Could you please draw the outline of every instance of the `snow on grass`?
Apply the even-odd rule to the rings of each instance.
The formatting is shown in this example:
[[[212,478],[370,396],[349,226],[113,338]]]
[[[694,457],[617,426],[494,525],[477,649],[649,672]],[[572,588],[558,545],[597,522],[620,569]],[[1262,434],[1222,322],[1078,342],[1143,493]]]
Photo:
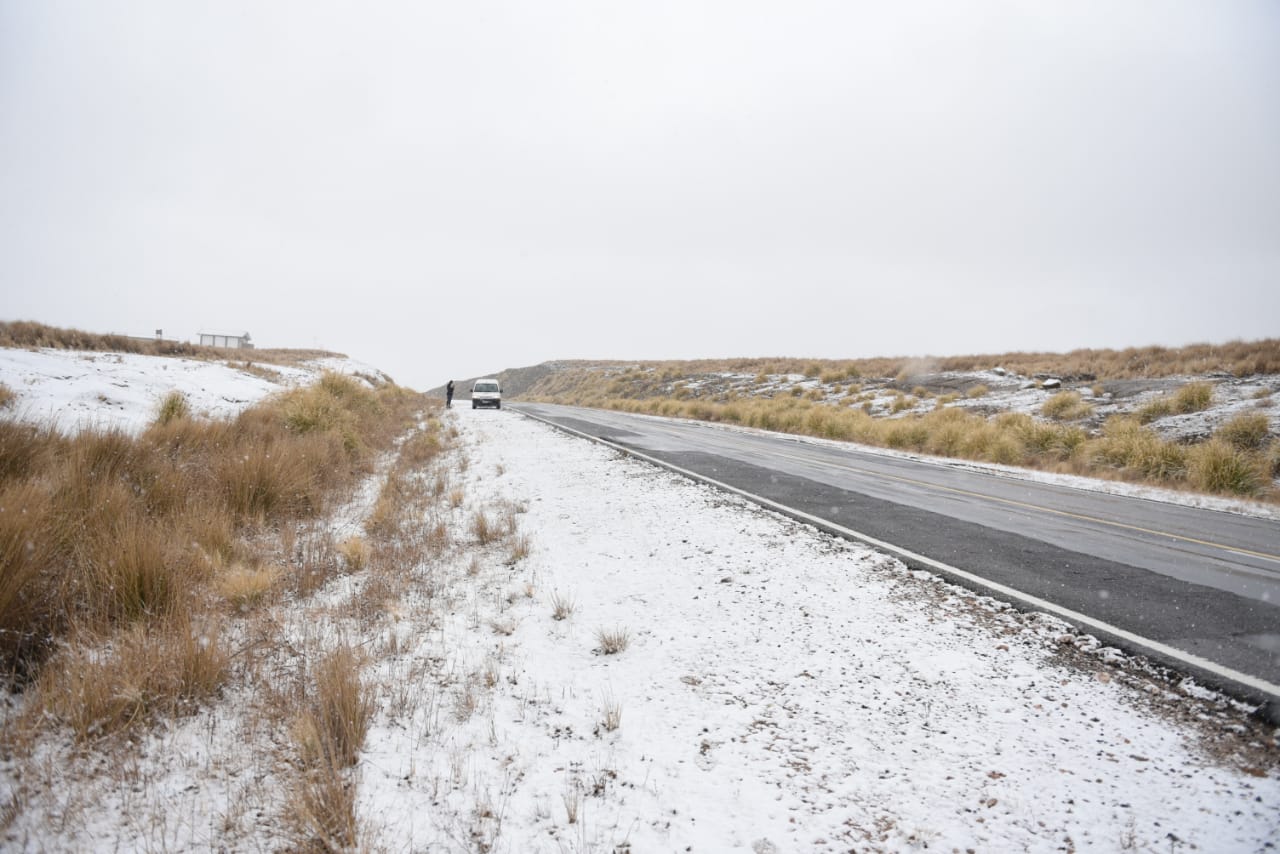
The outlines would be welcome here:
[[[453,546],[442,557],[408,567],[400,595],[372,613],[358,604],[372,574],[340,575],[313,596],[271,604],[257,630],[245,627],[236,663],[245,673],[215,705],[113,747],[42,741],[29,761],[0,755],[0,845],[13,850],[277,850],[294,843],[281,821],[295,777],[287,713],[307,659],[340,642],[360,649],[378,709],[354,774],[362,846],[374,850],[539,852],[667,850],[773,852],[868,850],[1163,850],[1173,844],[1213,851],[1254,850],[1280,835],[1280,783],[1274,761],[1276,736],[1212,693],[1147,677],[1124,657],[1074,635],[1058,620],[1016,613],[878,554],[507,412],[457,410],[444,416],[466,447],[449,455],[438,510]],[[143,426],[175,377],[182,378],[196,413],[238,407],[279,387],[218,364],[149,357],[0,351],[0,379],[23,394],[28,415],[55,417],[64,428],[106,416],[71,402],[120,389],[121,425]],[[377,495],[376,474],[318,536],[354,535]],[[479,511],[492,520],[500,536],[488,545],[477,543],[471,524]],[[604,635],[626,636],[626,648],[605,655]],[[23,701],[10,695],[4,716],[13,718]]]
[[[267,396],[289,386],[314,381],[325,370],[381,377],[381,372],[351,360],[327,358],[298,367],[277,365],[259,366],[259,374],[227,363],[124,353],[0,348],[0,381],[17,394],[9,409],[24,420],[47,423],[66,433],[89,427],[118,428],[136,434],[153,421],[160,403],[166,395],[177,390],[187,398],[193,414],[213,418],[230,417]]]
[[[492,549],[453,594],[435,629],[388,667],[392,681],[431,669],[437,675],[414,694],[412,710],[385,709],[367,740],[358,807],[374,840],[389,849],[533,851],[694,850],[792,851],[897,850],[936,845],[981,850],[1159,847],[1173,839],[1210,850],[1251,850],[1280,833],[1280,784],[1273,768],[1258,776],[1208,757],[1194,731],[1144,709],[1101,656],[1082,669],[1060,665],[1051,640],[1063,627],[982,602],[882,556],[511,414],[457,412],[454,417],[468,444],[465,480],[470,502],[513,500],[527,506],[518,523],[535,544],[529,557],[509,568]],[[629,647],[613,656],[601,654],[600,630],[627,630]],[[556,620],[554,600],[567,594],[577,605],[568,619]]]

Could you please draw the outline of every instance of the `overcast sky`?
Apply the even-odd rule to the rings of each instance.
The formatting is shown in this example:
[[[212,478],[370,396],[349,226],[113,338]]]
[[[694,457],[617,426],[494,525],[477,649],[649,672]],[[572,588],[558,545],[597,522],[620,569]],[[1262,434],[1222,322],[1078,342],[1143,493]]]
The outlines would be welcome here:
[[[260,346],[327,347],[367,361],[420,390],[456,378],[559,358],[850,357],[1185,343],[1280,336],[1280,3],[1120,0],[891,2],[514,0],[510,2],[185,2],[0,0],[0,318],[190,339],[204,328],[248,330]]]

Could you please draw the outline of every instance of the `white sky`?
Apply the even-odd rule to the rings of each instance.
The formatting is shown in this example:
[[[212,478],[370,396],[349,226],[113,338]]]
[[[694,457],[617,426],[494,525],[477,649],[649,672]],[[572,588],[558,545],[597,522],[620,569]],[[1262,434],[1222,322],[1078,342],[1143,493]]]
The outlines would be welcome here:
[[[203,327],[248,329],[260,346],[328,347],[372,363],[413,387],[555,358],[844,357],[1181,343],[1280,336],[1280,4],[1272,2],[796,2],[606,2],[185,2],[0,0],[0,318],[190,339]]]

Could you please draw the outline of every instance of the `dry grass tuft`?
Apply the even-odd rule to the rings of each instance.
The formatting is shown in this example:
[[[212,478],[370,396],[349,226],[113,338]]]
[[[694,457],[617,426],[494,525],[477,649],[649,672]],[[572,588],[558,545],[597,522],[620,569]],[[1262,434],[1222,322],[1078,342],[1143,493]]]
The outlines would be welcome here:
[[[369,565],[371,550],[367,541],[361,537],[354,536],[343,541],[337,545],[337,552],[342,558],[349,572],[356,573],[364,570]]]
[[[530,536],[523,534],[517,533],[510,536],[510,545],[507,556],[504,562],[506,566],[513,566],[520,561],[528,557],[532,548]]]
[[[154,423],[161,426],[166,425],[175,420],[189,418],[191,414],[189,403],[184,395],[180,392],[175,390],[170,392],[159,404],[156,417]]]
[[[355,784],[342,769],[320,767],[305,769],[295,780],[287,807],[287,818],[292,837],[291,850],[321,854],[357,850],[358,826],[355,810]]]
[[[280,567],[272,564],[254,567],[238,564],[234,564],[216,575],[213,588],[227,603],[237,610],[245,611],[271,600],[278,589],[282,573]]]
[[[84,636],[57,658],[55,667],[47,668],[37,687],[37,707],[46,718],[68,726],[80,742],[114,734],[151,721],[158,715],[174,715],[188,712],[219,691],[228,676],[230,657],[214,621],[201,625],[181,616],[159,623],[134,625],[109,639]]]
[[[552,618],[557,621],[562,621],[572,616],[576,609],[576,602],[570,595],[562,594],[558,591],[553,591],[550,595],[549,600],[552,610]]]
[[[1215,436],[1238,450],[1247,452],[1260,451],[1267,442],[1270,426],[1267,416],[1255,413],[1238,415],[1217,430]]]
[[[1199,381],[1190,383],[1178,389],[1174,396],[1174,411],[1184,414],[1202,411],[1208,408],[1212,402],[1213,392],[1213,384],[1205,381]]]
[[[1080,394],[1074,391],[1062,391],[1049,398],[1041,407],[1041,413],[1047,418],[1060,421],[1068,421],[1077,420],[1090,416],[1094,411],[1092,405],[1083,402]]]
[[[361,683],[359,658],[349,646],[341,645],[326,655],[315,668],[312,675],[313,690],[295,725],[294,736],[301,761],[309,768],[344,768],[354,765],[366,735],[374,710],[374,704]]]
[[[116,633],[138,623],[147,639],[176,620],[226,602],[241,608],[265,599],[287,578],[295,592],[306,593],[332,576],[337,564],[329,546],[317,540],[296,544],[296,525],[320,518],[332,496],[341,495],[369,469],[367,456],[337,433],[317,430],[302,434],[287,425],[285,397],[264,402],[229,421],[202,421],[173,415],[136,436],[113,430],[86,430],[69,438],[47,429],[0,421],[0,667],[27,680],[37,680],[42,663],[66,638],[116,644]],[[359,431],[360,446],[386,448],[414,417],[421,400],[389,385],[374,393],[345,381],[329,384],[326,394],[351,408],[349,418],[338,419]]]
[[[1137,414],[1138,420],[1144,424],[1169,415],[1194,413],[1208,408],[1212,401],[1213,393],[1213,383],[1198,381],[1184,385],[1170,395],[1165,395],[1153,400],[1139,410]]]
[[[621,653],[628,648],[630,640],[629,630],[620,627],[606,629],[602,628],[597,630],[596,637],[600,652],[605,655],[611,655]]]
[[[487,545],[499,539],[502,535],[499,525],[491,519],[484,509],[478,509],[474,513],[470,522],[469,528],[476,541],[481,545]]]
[[[10,407],[17,398],[17,394],[6,384],[0,382],[0,409],[4,409]]]
[[[622,719],[622,703],[611,695],[606,695],[602,702],[600,724],[607,733],[615,731],[620,727]]]
[[[1207,492],[1252,496],[1259,494],[1264,488],[1268,479],[1264,463],[1256,457],[1240,450],[1222,439],[1215,439],[1191,449],[1189,453],[1189,466],[1188,479],[1193,486]]]

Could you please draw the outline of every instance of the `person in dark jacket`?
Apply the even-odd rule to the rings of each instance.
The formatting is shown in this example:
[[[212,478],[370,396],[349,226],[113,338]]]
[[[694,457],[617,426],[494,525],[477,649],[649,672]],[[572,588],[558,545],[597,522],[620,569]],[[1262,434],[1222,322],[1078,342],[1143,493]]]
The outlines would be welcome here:
[[[446,387],[446,404],[447,408],[451,408],[455,385],[453,380],[449,380]]]

